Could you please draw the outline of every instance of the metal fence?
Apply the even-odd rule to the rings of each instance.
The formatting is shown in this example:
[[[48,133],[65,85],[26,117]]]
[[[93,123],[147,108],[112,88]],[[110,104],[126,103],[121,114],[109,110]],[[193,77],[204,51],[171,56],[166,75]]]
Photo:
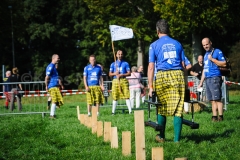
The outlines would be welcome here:
[[[0,83],[1,92],[0,93],[0,104],[4,107],[0,107],[0,115],[19,114],[40,114],[44,117],[46,113],[50,113],[48,112],[46,107],[47,105],[47,101],[46,96],[48,96],[45,90],[45,85],[44,81],[40,81],[36,82],[27,82],[7,83]],[[5,106],[6,96],[7,93],[10,97],[13,96],[15,97],[15,101],[17,101],[18,97],[22,100],[21,101],[22,108],[19,108],[18,104],[19,103],[15,102],[13,107],[11,110],[10,102],[8,102],[8,110]],[[3,90],[4,85],[16,86],[17,84],[21,84],[23,90],[21,91],[19,90],[15,92],[10,92],[4,93]]]

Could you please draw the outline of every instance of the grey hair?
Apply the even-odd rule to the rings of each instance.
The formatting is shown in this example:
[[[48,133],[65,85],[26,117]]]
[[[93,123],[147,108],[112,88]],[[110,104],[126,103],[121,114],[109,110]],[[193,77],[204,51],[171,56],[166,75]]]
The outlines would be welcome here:
[[[169,32],[169,26],[167,20],[163,19],[159,19],[161,20],[157,21],[156,26],[157,31],[160,33],[164,34],[168,34]]]
[[[135,66],[134,65],[131,69],[132,72],[137,72],[137,67]]]

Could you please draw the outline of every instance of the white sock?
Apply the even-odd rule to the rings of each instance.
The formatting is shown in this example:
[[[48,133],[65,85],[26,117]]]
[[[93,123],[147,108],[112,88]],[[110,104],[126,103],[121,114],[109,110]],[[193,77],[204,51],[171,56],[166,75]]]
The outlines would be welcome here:
[[[88,115],[91,115],[91,112],[88,112]]]
[[[126,99],[126,104],[128,108],[130,114],[132,111],[131,104],[129,99]]]
[[[115,113],[115,110],[117,105],[117,101],[113,100],[112,107],[112,113]]]
[[[97,116],[99,116],[99,112],[97,112]]]
[[[50,116],[54,116],[55,114],[56,104],[52,103],[51,107]]]
[[[187,102],[184,102],[184,111],[187,112],[189,111],[189,106]]]

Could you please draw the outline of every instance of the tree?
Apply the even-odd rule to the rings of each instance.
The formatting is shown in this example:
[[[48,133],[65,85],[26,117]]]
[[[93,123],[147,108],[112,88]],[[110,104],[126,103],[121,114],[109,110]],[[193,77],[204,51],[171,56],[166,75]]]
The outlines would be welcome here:
[[[230,26],[233,28],[239,27],[239,23],[234,20],[239,17],[239,13],[237,9],[240,7],[240,3],[232,0],[226,0],[218,1],[220,0],[208,1],[204,1],[198,0],[194,1],[188,0],[177,1],[171,0],[152,0],[154,4],[154,10],[161,14],[161,18],[167,19],[169,21],[171,28],[171,32],[173,37],[180,37],[187,38],[187,35],[192,34],[192,43],[193,59],[193,63],[197,62],[197,57],[201,52],[202,49],[201,44],[201,38],[207,30],[215,30],[213,31],[220,35],[226,34]]]

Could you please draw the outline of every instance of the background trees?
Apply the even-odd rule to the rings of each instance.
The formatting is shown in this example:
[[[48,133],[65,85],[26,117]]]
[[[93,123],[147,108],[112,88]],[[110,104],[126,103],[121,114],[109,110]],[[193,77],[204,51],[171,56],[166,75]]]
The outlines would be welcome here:
[[[212,39],[214,47],[219,48],[227,55],[236,56],[239,54],[235,49],[231,52],[230,48],[239,41],[239,20],[238,22],[240,2],[231,0],[215,1],[193,1],[185,0],[178,2],[170,0],[137,0],[130,0],[126,1],[114,0],[50,0],[2,0],[0,4],[0,48],[1,58],[0,62],[5,65],[7,69],[11,69],[13,65],[11,27],[10,11],[8,6],[12,6],[13,24],[16,66],[20,68],[21,73],[31,73],[33,76],[38,75],[36,80],[43,80],[45,67],[51,60],[52,53],[58,53],[61,59],[59,69],[60,75],[64,77],[64,81],[75,86],[79,84],[84,67],[88,62],[88,56],[91,54],[96,54],[98,63],[102,63],[107,73],[111,62],[114,62],[109,29],[109,25],[113,24],[128,27],[133,29],[135,37],[132,39],[114,42],[115,50],[120,49],[124,50],[125,55],[131,66],[143,64],[146,72],[147,66],[148,47],[150,43],[157,39],[155,28],[155,24],[158,19],[163,18],[168,19],[171,27],[171,35],[183,44],[187,57],[194,60],[197,55],[204,53],[200,42],[203,37],[207,36]],[[239,81],[239,76],[235,76],[235,71],[233,78]],[[234,62],[233,68],[238,64]]]

